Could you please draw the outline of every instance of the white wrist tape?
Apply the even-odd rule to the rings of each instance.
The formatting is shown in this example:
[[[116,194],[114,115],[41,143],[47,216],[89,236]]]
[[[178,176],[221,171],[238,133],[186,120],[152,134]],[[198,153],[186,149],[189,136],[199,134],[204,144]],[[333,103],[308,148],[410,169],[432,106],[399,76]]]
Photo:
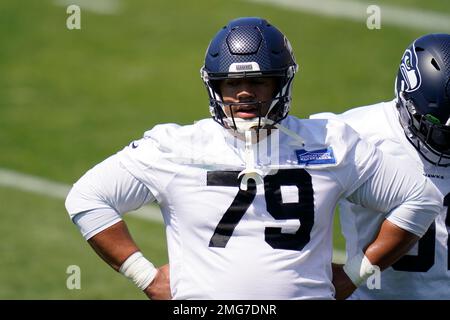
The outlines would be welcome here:
[[[157,271],[153,264],[144,257],[141,252],[138,251],[129,256],[124,262],[120,268],[119,272],[134,282],[141,290],[145,290],[153,280],[155,278]]]
[[[343,268],[344,271],[355,285],[357,287],[361,285],[365,281],[375,272],[375,268],[364,254],[361,252],[347,261]]]

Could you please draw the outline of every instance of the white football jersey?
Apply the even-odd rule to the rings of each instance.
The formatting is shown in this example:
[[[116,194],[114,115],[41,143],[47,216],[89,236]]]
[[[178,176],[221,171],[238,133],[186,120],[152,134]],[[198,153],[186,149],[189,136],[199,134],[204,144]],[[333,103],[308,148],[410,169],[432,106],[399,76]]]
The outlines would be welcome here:
[[[392,168],[378,149],[362,140],[351,128],[340,121],[299,119],[290,116],[281,123],[287,130],[275,130],[258,144],[249,144],[237,138],[211,119],[203,120],[187,127],[173,124],[158,125],[116,155],[94,168],[76,183],[66,203],[69,212],[84,234],[93,234],[120,219],[114,212],[121,213],[154,199],[159,203],[165,223],[170,266],[170,283],[173,299],[331,299],[335,296],[331,275],[333,217],[335,206],[340,198],[351,197],[375,209],[391,213],[392,219],[405,224],[405,228],[419,234],[424,233],[435,216],[436,204],[405,195],[418,193],[409,191],[427,189],[426,180],[419,175],[410,175],[400,167]],[[114,207],[101,228],[91,227],[98,219],[92,212],[104,210],[108,206]],[[396,174],[404,178],[403,183],[388,179]],[[115,172],[124,182],[110,181]],[[114,169],[114,162],[119,162],[126,170]],[[386,195],[387,188],[397,191]],[[400,205],[405,199],[409,201],[407,206]],[[258,179],[252,172],[258,172],[262,178]],[[123,174],[128,171],[131,179]],[[141,189],[142,184],[149,193]],[[104,173],[96,176],[103,168]]]
[[[438,167],[423,159],[407,139],[398,118],[398,112],[394,101],[352,109],[338,116],[327,113],[314,115],[313,118],[336,118],[344,121],[351,125],[362,137],[379,147],[384,153],[394,156],[397,162],[410,169],[419,172],[435,185],[440,192],[442,208],[440,214],[423,237],[410,252],[391,267],[381,273],[381,284],[380,289],[375,288],[371,289],[364,285],[359,288],[351,298],[356,299],[450,299],[450,269],[449,240],[450,217],[448,213],[450,202],[450,168]],[[383,217],[372,210],[351,203],[343,199],[340,203],[340,215],[343,232],[346,239],[347,256],[353,256],[356,252],[370,243],[377,232]]]

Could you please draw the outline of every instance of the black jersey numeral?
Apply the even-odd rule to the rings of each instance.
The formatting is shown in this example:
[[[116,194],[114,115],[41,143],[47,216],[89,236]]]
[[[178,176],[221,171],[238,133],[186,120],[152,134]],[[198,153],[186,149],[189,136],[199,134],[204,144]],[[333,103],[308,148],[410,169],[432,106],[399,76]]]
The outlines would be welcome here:
[[[298,219],[300,222],[300,227],[294,234],[283,233],[281,227],[265,227],[265,240],[273,249],[302,250],[310,240],[310,234],[314,221],[314,196],[312,183],[310,174],[305,169],[288,169],[284,170],[279,170],[276,174],[264,176],[264,190],[267,210],[275,220]],[[226,211],[216,227],[209,244],[210,247],[220,247],[224,248],[232,235],[235,228],[253,201],[256,195],[256,186],[254,180],[248,180],[247,190],[239,189],[238,193],[229,207]],[[207,186],[216,186],[239,187],[241,181],[238,178],[239,171],[211,171],[207,173]],[[281,186],[296,186],[298,193],[298,197],[299,201],[294,203],[283,203],[281,191]]]
[[[265,186],[265,196],[267,207],[267,211],[277,220],[292,219],[296,219],[300,220],[300,226],[295,234],[291,234],[281,233],[282,229],[278,227],[265,227],[265,239],[274,249],[302,250],[306,244],[310,241],[310,235],[314,222],[314,198],[311,177],[307,171],[299,169],[293,170],[281,170],[275,175],[266,176],[264,180]],[[286,186],[292,185],[297,187],[299,201],[296,203],[282,203],[281,186]]]
[[[235,228],[255,198],[256,192],[256,186],[254,180],[248,180],[247,190],[239,190],[232,203],[223,216],[216,227],[213,235],[210,240],[209,247],[220,247],[224,248],[232,235]],[[211,171],[207,173],[207,186],[216,186],[239,187],[240,181],[238,178],[239,171]]]

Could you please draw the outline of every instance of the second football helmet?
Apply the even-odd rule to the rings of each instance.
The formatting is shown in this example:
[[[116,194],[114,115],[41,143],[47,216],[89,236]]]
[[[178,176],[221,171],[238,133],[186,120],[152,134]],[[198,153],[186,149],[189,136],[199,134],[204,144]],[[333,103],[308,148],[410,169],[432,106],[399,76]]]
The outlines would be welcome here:
[[[263,19],[254,17],[248,18],[239,18],[230,22],[217,33],[210,43],[206,52],[205,63],[201,70],[201,76],[208,92],[210,104],[210,113],[216,121],[226,128],[231,128],[241,132],[253,128],[259,128],[279,122],[286,117],[289,111],[291,99],[291,87],[294,76],[298,69],[289,41],[279,30]],[[273,77],[278,79],[278,87],[272,101],[257,101],[253,103],[261,110],[261,103],[269,103],[268,113],[264,114],[260,113],[258,118],[248,119],[235,118],[232,113],[230,117],[225,116],[224,108],[231,105],[222,101],[222,96],[219,88],[219,81],[231,78],[244,78],[248,77]]]
[[[415,40],[404,52],[397,75],[395,87],[396,99],[402,125],[410,141],[427,160],[437,165],[444,166],[450,166],[450,34],[429,34]]]

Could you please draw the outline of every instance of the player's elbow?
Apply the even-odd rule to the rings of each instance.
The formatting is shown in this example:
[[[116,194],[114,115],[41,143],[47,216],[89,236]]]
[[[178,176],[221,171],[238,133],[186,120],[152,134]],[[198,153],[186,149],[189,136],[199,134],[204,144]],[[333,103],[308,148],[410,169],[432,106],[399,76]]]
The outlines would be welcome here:
[[[76,192],[74,188],[71,188],[71,189],[66,197],[65,202],[65,207],[68,214],[71,220],[73,221],[73,219],[77,213],[76,206],[77,201],[75,200],[78,198],[76,194]]]
[[[434,216],[434,217],[438,216],[442,208],[443,202],[443,196],[439,190],[437,188],[431,181],[427,180],[425,184],[424,185],[423,190],[421,194],[422,201],[423,201],[427,202],[427,206],[429,207],[430,214]]]
[[[413,208],[413,212],[414,212],[412,220],[417,225],[411,231],[418,236],[422,237],[439,214],[442,208],[442,195],[434,185],[429,180],[425,180],[420,191],[415,193],[415,195],[410,198],[406,205],[410,208]]]

